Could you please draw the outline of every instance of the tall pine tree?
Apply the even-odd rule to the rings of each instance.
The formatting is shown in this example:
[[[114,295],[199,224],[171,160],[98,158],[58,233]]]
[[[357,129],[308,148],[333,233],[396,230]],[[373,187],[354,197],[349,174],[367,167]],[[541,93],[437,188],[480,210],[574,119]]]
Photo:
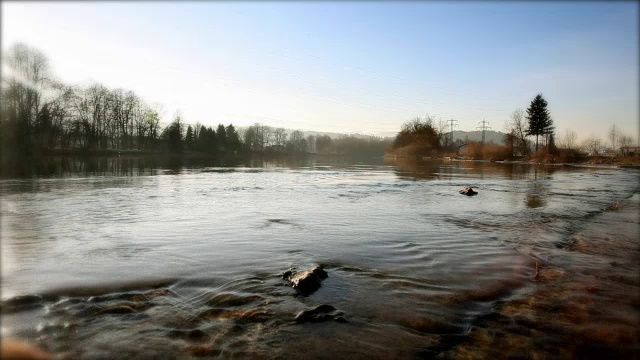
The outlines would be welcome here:
[[[548,134],[553,131],[553,123],[547,108],[548,103],[542,96],[542,94],[538,94],[532,101],[529,108],[527,110],[527,118],[529,122],[529,127],[527,130],[526,134],[536,136],[536,151],[538,151],[538,136]]]
[[[219,149],[223,152],[226,151],[227,147],[227,137],[224,125],[223,124],[219,124],[217,128],[216,135]]]
[[[189,124],[187,130],[185,137],[185,147],[189,150],[194,150],[195,146],[195,139],[193,129]]]

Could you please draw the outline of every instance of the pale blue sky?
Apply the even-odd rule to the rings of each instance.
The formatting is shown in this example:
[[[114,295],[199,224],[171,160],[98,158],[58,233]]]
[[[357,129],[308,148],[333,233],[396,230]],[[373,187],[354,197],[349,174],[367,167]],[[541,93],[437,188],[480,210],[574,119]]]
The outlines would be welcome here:
[[[20,40],[47,53],[56,73],[64,81],[81,84],[97,81],[112,87],[132,89],[149,102],[163,103],[167,122],[179,108],[187,122],[214,125],[221,122],[245,126],[258,121],[274,126],[324,131],[375,133],[397,131],[403,122],[426,113],[445,119],[458,119],[460,130],[473,130],[483,118],[499,131],[515,108],[525,109],[536,93],[543,92],[560,135],[571,128],[583,138],[592,134],[603,137],[613,122],[630,136],[638,137],[638,2],[432,2],[201,2],[33,2],[2,2],[2,48]]]

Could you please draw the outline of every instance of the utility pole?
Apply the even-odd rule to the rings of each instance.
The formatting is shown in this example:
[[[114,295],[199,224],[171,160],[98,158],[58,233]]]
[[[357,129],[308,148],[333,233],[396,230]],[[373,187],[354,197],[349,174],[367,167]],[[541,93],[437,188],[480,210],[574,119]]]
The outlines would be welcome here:
[[[452,119],[445,121],[450,124],[450,145],[453,146],[453,128],[454,126],[458,126],[457,123],[459,121]],[[454,123],[455,121],[455,125]]]
[[[482,131],[482,140],[481,142],[484,146],[485,140],[485,132],[487,129],[491,129],[492,128],[486,125],[490,123],[487,120],[486,122],[484,118],[483,119],[479,124],[483,124],[475,129],[481,129]]]

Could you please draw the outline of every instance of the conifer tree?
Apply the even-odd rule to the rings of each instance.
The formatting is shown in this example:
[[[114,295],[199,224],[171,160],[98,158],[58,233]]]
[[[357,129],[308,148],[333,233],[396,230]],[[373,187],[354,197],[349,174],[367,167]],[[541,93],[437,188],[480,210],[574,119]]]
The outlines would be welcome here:
[[[538,94],[532,101],[529,108],[527,110],[527,118],[529,121],[529,127],[527,130],[527,135],[532,135],[536,137],[536,151],[538,151],[538,137],[541,135],[548,134],[553,131],[553,123],[547,108],[548,103],[542,96],[542,94]]]
[[[226,141],[229,152],[234,153],[235,153],[240,150],[241,145],[240,142],[239,136],[237,132],[232,124],[231,124],[226,127],[225,131],[226,135]]]
[[[193,150],[195,145],[195,140],[193,130],[193,129],[190,124],[187,129],[186,135],[185,138],[185,147],[189,150]]]
[[[227,136],[224,125],[223,124],[219,124],[217,128],[216,135],[216,136],[220,150],[224,152],[226,150],[227,146]]]

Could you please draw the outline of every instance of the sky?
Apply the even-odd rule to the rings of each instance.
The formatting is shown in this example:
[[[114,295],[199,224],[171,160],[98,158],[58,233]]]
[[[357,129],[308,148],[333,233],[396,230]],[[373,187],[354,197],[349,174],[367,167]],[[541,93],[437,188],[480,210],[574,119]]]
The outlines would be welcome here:
[[[34,2],[2,1],[2,51],[19,41],[46,53],[57,77],[68,84],[87,85],[97,81],[111,88],[133,90],[147,102],[163,104],[163,120],[169,123],[178,110],[187,123],[249,125],[258,122],[272,126],[306,130],[371,134],[396,133],[404,122],[427,113],[441,120],[457,119],[457,130],[474,131],[484,118],[492,129],[502,131],[513,110],[526,109],[537,93],[544,94],[559,137],[567,130],[575,131],[581,139],[594,135],[603,138],[613,123],[624,133],[638,139],[639,99],[639,6],[637,1],[621,2],[515,2],[418,1],[402,2],[364,1],[342,2],[245,2],[241,1],[157,2]]]

